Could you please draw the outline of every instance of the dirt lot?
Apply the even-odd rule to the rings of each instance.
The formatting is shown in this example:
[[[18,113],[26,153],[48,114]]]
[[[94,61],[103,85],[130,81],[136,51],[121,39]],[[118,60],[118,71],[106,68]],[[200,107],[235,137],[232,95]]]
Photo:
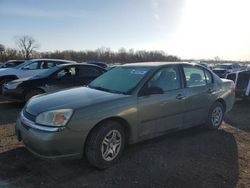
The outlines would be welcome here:
[[[14,129],[15,119],[23,105],[7,102],[0,99],[0,187],[68,187],[139,187],[208,187],[212,188],[221,187],[240,187],[245,188],[250,187],[250,103],[239,101],[235,104],[234,108],[225,118],[225,122],[220,130],[216,131],[209,131],[201,127],[194,128],[176,133],[169,134],[162,137],[127,147],[121,160],[118,164],[104,171],[99,171],[89,166],[85,160],[65,161],[46,161],[36,158],[25,149],[22,144],[18,143],[14,135]]]

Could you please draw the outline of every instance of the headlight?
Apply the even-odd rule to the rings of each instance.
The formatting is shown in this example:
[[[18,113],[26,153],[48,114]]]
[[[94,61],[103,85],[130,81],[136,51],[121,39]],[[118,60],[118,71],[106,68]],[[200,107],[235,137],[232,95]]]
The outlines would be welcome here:
[[[7,83],[3,85],[8,89],[15,89],[23,82],[11,82],[13,83]]]
[[[71,109],[59,109],[61,110],[56,110],[44,112],[40,114],[36,117],[36,123],[48,126],[65,126],[66,124],[69,120],[73,113],[73,110]]]

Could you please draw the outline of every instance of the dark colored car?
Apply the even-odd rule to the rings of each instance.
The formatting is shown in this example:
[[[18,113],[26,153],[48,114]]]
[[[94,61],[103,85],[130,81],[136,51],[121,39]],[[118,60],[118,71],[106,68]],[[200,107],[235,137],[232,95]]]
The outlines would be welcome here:
[[[3,68],[10,68],[15,67],[25,62],[25,60],[9,60],[5,62],[0,65],[0,69]]]
[[[87,64],[91,64],[99,66],[105,69],[109,66],[105,63],[101,62],[89,61],[91,62],[87,62]]]
[[[226,78],[228,73],[227,74],[227,70],[225,69],[218,68],[214,68],[213,71],[215,74],[221,78]]]
[[[94,65],[82,64],[63,64],[65,65],[60,65],[48,70],[33,77],[24,78],[15,80],[7,83],[3,85],[3,96],[9,100],[22,101],[28,101],[32,97],[39,94],[45,93],[49,93],[57,91],[68,88],[86,85],[106,71],[106,70],[100,67]]]

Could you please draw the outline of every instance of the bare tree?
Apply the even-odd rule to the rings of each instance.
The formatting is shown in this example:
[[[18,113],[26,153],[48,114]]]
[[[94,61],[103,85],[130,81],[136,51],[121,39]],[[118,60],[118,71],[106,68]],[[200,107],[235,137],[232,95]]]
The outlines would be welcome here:
[[[5,49],[4,45],[0,44],[0,61],[3,61],[4,57],[3,59],[3,53]]]
[[[4,45],[0,44],[0,52],[3,52],[5,49]]]
[[[24,36],[20,36],[16,38],[16,43],[25,59],[29,59],[34,51],[35,51],[35,49],[39,48],[39,45],[33,37],[28,35],[22,35]]]

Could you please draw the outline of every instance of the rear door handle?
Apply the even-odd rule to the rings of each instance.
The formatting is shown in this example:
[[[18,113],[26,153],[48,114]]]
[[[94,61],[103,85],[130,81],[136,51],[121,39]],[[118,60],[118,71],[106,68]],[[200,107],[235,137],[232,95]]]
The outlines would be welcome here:
[[[181,100],[186,98],[184,95],[180,94],[179,93],[176,97],[176,99]]]

